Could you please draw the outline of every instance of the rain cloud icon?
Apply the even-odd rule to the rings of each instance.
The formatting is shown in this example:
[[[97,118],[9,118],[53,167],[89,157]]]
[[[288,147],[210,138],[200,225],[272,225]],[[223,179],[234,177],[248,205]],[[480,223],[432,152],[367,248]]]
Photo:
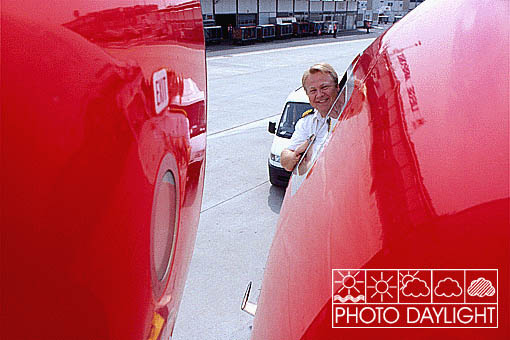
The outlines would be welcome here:
[[[402,293],[404,296],[408,297],[412,296],[413,297],[427,296],[430,294],[430,290],[425,281],[420,279],[416,277],[414,277],[414,278],[406,282],[403,288]]]
[[[454,296],[457,297],[461,295],[462,294],[462,290],[458,282],[459,281],[454,280],[448,277],[440,281],[434,290],[435,295],[439,296],[450,297]]]
[[[477,279],[472,281],[467,291],[470,296],[477,296],[481,298],[487,296],[492,296],[494,295],[496,291],[491,282],[491,281],[488,280],[484,278],[481,277]]]

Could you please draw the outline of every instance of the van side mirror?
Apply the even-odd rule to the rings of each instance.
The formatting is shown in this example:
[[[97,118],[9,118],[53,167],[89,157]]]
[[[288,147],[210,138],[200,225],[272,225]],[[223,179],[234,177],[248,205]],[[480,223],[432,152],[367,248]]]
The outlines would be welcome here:
[[[276,130],[276,122],[274,122],[270,121],[268,125],[268,130],[271,134],[275,134]]]

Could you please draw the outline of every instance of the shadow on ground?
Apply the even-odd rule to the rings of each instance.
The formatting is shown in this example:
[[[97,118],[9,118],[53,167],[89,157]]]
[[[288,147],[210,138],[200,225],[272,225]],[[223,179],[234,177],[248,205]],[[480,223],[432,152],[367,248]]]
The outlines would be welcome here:
[[[286,189],[272,185],[271,186],[269,192],[268,201],[268,205],[271,209],[274,212],[278,214],[280,213],[281,208]]]

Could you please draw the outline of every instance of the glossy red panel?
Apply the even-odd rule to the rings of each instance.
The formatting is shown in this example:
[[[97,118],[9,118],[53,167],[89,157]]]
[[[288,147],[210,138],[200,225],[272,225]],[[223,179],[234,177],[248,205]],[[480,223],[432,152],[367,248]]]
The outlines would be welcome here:
[[[201,204],[205,158],[206,96],[205,54],[199,1],[44,1],[2,2],[2,80],[1,154],[2,184],[2,332],[9,338],[38,339],[148,339],[166,338],[171,334],[182,294],[193,247]],[[162,255],[157,251],[165,243],[171,254]],[[163,177],[170,171],[175,181],[171,186]],[[163,235],[169,242],[155,243]]]
[[[510,316],[508,307],[509,267],[509,119],[508,48],[508,27],[505,16],[508,11],[508,2],[448,1],[426,1],[392,27],[362,54],[353,72],[356,87],[331,138],[307,179],[293,194],[292,179],[284,201],[276,235],[269,258],[257,311],[252,339],[338,339],[342,338],[501,339],[508,337]],[[459,328],[405,329],[384,327],[375,329],[351,328],[334,329],[332,315],[332,269],[364,269],[494,269],[498,274],[498,328]]]

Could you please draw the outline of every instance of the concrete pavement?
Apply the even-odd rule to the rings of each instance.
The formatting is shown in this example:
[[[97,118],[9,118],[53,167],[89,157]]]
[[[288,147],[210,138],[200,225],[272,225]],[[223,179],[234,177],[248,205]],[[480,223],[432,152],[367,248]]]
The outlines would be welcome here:
[[[328,35],[301,37],[294,37],[286,39],[276,39],[271,41],[261,42],[257,42],[245,45],[235,45],[228,41],[223,41],[218,44],[206,45],[206,53],[208,57],[213,56],[219,56],[229,54],[251,51],[257,51],[270,49],[309,45],[320,43],[338,41],[348,41],[367,38],[376,38],[392,25],[386,25],[375,26],[370,29],[370,33],[367,34],[365,28],[360,28],[355,30],[341,31],[337,32],[337,37],[333,39],[333,35]]]

